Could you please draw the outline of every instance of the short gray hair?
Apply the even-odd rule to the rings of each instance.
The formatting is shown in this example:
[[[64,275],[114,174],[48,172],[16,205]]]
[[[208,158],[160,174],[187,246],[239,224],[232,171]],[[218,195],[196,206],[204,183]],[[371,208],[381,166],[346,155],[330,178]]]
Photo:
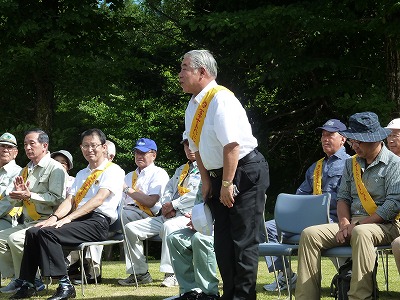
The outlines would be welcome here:
[[[210,51],[206,50],[191,50],[184,55],[184,57],[189,57],[191,60],[190,67],[197,69],[203,67],[209,74],[210,75],[215,78],[217,77],[217,63]]]

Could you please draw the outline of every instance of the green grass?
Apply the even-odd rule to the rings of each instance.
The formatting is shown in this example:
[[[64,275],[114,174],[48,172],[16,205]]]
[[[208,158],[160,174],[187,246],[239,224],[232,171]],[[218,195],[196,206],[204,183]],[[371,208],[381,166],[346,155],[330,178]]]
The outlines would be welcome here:
[[[103,282],[97,286],[93,285],[89,285],[85,287],[85,297],[82,296],[80,286],[76,286],[77,295],[77,299],[105,299],[130,300],[134,299],[153,300],[163,299],[178,294],[178,287],[168,288],[158,287],[163,279],[164,274],[159,272],[159,261],[154,260],[149,263],[150,272],[153,278],[153,283],[141,286],[137,290],[133,287],[124,287],[118,285],[117,280],[126,277],[124,263],[119,261],[109,261],[103,262]],[[383,269],[379,265],[378,274],[378,284],[380,289],[379,300],[400,299],[400,279],[394,261],[393,256],[389,256],[389,285],[390,293],[386,292],[384,284]],[[263,290],[263,285],[273,281],[273,274],[267,273],[265,261],[260,257],[259,272],[257,283],[257,299],[266,300],[278,299],[278,293],[267,292]],[[333,265],[329,259],[322,259],[323,276],[322,285],[323,295],[322,299],[333,299],[329,295],[330,282],[335,273]],[[39,296],[32,299],[46,299],[53,294],[58,284],[51,284],[48,291],[40,292]],[[10,295],[6,294],[0,294],[0,299],[8,299]],[[294,257],[292,264],[295,271],[297,266],[297,261]],[[3,280],[2,285],[7,284],[10,280]],[[285,293],[281,299],[285,299],[287,294]]]

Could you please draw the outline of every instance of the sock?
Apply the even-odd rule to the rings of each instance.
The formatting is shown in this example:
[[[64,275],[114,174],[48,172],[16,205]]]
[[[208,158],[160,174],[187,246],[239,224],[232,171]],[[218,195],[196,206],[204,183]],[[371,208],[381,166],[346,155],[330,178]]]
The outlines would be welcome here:
[[[71,285],[71,282],[68,276],[69,275],[65,275],[59,279],[59,284],[62,286],[67,286]]]

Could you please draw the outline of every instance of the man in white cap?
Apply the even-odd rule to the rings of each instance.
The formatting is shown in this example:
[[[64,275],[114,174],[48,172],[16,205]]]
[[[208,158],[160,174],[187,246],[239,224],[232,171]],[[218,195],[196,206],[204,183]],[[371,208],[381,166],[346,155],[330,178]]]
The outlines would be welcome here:
[[[186,157],[189,161],[177,168],[174,174],[168,182],[163,195],[160,200],[162,207],[158,216],[150,217],[130,223],[125,226],[127,239],[132,251],[132,258],[138,278],[149,276],[146,258],[143,253],[143,240],[158,234],[162,239],[160,270],[165,276],[161,286],[168,287],[174,286],[178,284],[171,262],[169,250],[166,240],[168,235],[172,232],[185,227],[189,220],[185,216],[186,213],[190,213],[195,201],[200,181],[200,173],[197,167],[194,153],[190,151],[186,133],[183,133],[182,143]],[[122,285],[130,285],[135,283],[133,274],[126,279],[118,281]]]
[[[391,121],[390,122],[386,128],[390,129],[392,131],[391,132],[387,138],[387,144],[389,149],[395,154],[399,156],[400,156],[400,118],[396,118]],[[400,237],[397,237],[392,243],[392,250],[395,260],[399,275],[400,273]]]
[[[387,138],[387,144],[389,149],[395,154],[399,156],[400,156],[400,118],[396,118],[391,121],[386,128],[391,130],[391,132]]]
[[[11,227],[17,224],[17,220],[20,214],[18,209],[13,209],[13,205],[6,199],[2,199],[10,193],[14,187],[13,182],[16,176],[18,176],[22,168],[16,164],[15,159],[18,153],[17,142],[15,136],[10,133],[6,132],[0,136],[0,205],[0,231]]]
[[[338,223],[332,223],[308,227],[302,232],[298,252],[298,277],[296,289],[296,300],[316,300],[321,298],[321,271],[320,264],[321,250],[344,245],[352,245],[352,274],[348,296],[350,300],[361,299],[371,299],[373,292],[373,272],[376,260],[376,253],[375,246],[389,244],[400,235],[400,225],[397,219],[400,208],[400,158],[386,148],[383,141],[390,134],[391,130],[381,127],[377,115],[371,112],[362,112],[350,116],[348,129],[338,132],[346,138],[348,143],[357,154],[351,158],[347,159],[337,197],[337,205]]]
[[[296,194],[305,195],[331,193],[330,212],[330,216],[331,222],[337,222],[337,193],[346,159],[350,157],[346,152],[344,145],[346,138],[337,133],[346,129],[346,126],[340,121],[336,119],[330,119],[323,125],[314,130],[321,135],[320,139],[322,148],[325,156],[318,161],[312,164],[306,171],[305,179],[296,192]],[[289,269],[285,270],[284,266],[288,266],[288,262],[286,258],[284,263],[282,257],[270,256],[265,256],[269,272],[274,272],[274,264],[276,270],[279,270],[277,280],[270,284],[264,285],[264,289],[268,291],[274,291],[278,290],[278,285],[281,290],[287,289],[287,285],[284,274],[284,270],[289,275],[290,285],[294,289],[298,276]],[[265,223],[269,242],[279,242],[278,234],[275,222],[275,220],[270,220]],[[289,238],[291,236],[287,233],[283,233],[285,238]]]
[[[157,216],[162,207],[160,199],[164,193],[165,188],[169,180],[169,176],[165,170],[155,165],[155,161],[157,154],[157,146],[154,140],[146,138],[141,138],[136,141],[135,146],[133,150],[137,167],[136,169],[125,176],[123,190],[125,194],[122,204],[124,204],[121,217],[127,233],[128,243],[124,243],[125,249],[126,272],[130,275],[125,279],[117,281],[122,285],[135,285],[135,280],[133,267],[129,258],[130,257],[136,262],[141,263],[138,265],[134,265],[137,280],[139,284],[143,284],[152,282],[152,278],[147,269],[147,265],[143,258],[143,250],[142,243],[137,236],[128,234],[131,222]],[[153,234],[148,237],[158,234],[158,231]],[[140,237],[142,240],[147,238]],[[128,251],[131,253],[129,257]]]

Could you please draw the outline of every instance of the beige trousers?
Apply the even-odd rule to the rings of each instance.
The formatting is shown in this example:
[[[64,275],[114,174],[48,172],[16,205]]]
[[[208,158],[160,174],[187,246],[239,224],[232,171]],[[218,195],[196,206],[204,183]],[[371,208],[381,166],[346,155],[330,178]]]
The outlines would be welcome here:
[[[396,264],[399,274],[400,276],[400,237],[397,237],[392,243],[392,252],[394,256]]]
[[[351,287],[348,295],[350,300],[363,299],[372,299],[373,285],[372,273],[374,268],[376,256],[375,246],[390,244],[394,239],[400,235],[400,222],[385,224],[365,224],[354,227],[351,237],[350,242],[352,249],[352,257],[353,263],[352,272]],[[330,248],[340,246],[336,241],[335,235],[339,230],[339,226],[335,223],[327,224],[308,227],[302,232],[300,242],[298,257],[298,277],[296,287],[296,300],[319,300],[321,296],[321,250]],[[354,219],[354,222],[360,219]]]

